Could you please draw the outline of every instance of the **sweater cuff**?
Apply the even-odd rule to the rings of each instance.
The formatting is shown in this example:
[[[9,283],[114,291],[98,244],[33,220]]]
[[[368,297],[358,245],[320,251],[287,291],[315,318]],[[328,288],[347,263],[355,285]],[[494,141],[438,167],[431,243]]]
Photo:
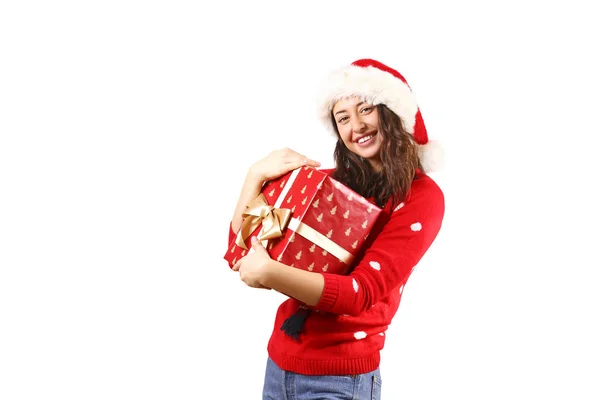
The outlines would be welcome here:
[[[337,301],[339,295],[340,281],[341,276],[333,274],[321,273],[324,279],[324,286],[322,295],[318,303],[315,308],[323,311],[330,312],[334,307]]]

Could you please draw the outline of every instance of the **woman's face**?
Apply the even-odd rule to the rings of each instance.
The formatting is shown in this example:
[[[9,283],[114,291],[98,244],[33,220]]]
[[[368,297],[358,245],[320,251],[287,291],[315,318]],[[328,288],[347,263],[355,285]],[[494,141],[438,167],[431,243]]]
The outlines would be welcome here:
[[[340,100],[335,104],[332,111],[337,127],[339,133],[343,142],[348,149],[354,153],[368,160],[375,170],[380,170],[381,167],[380,150],[382,139],[378,131],[378,125],[379,117],[377,107],[367,103],[362,102],[359,98],[353,97]]]

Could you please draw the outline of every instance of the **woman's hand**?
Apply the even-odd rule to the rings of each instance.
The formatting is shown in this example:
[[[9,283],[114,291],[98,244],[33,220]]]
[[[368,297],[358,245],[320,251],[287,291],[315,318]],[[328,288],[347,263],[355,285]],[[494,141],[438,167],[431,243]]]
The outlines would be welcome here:
[[[271,152],[269,155],[253,164],[250,168],[251,175],[264,182],[281,176],[302,166],[320,167],[320,163],[292,150],[288,148],[285,148]]]
[[[236,262],[232,269],[234,271],[239,271],[241,280],[249,286],[255,288],[271,289],[262,284],[267,276],[269,264],[272,260],[267,251],[255,237],[252,237],[252,248],[254,251],[246,255]]]

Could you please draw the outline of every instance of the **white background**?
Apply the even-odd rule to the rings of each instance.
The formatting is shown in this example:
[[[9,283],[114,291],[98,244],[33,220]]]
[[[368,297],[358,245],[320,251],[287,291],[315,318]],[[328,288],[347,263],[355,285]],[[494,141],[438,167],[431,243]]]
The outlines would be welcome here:
[[[438,238],[409,281],[382,354],[383,399],[600,399],[598,211],[597,178],[598,95],[597,20],[583,1],[431,2],[259,2],[123,1],[92,2],[4,1],[0,8],[0,399],[259,399],[274,313],[284,295],[247,288],[223,261],[228,225],[247,166],[273,149],[288,146],[332,167],[333,140],[316,119],[314,98],[318,84],[330,70],[364,57],[378,59],[403,73],[416,94],[431,138],[443,142],[447,159],[444,171],[433,175],[446,194],[446,218]]]

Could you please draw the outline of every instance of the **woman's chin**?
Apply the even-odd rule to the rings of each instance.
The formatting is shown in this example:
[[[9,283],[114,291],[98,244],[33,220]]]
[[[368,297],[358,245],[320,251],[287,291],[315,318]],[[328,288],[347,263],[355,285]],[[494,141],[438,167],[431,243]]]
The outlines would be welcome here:
[[[379,160],[379,154],[378,149],[356,149],[355,153],[361,157],[368,160]]]

